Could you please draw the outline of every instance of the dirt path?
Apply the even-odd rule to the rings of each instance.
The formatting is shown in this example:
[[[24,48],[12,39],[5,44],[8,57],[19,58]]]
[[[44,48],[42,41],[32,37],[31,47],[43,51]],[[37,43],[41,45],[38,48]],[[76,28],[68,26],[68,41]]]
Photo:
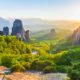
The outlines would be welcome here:
[[[46,74],[42,76],[42,80],[66,80],[67,78],[67,74],[57,73],[53,73],[49,74]]]

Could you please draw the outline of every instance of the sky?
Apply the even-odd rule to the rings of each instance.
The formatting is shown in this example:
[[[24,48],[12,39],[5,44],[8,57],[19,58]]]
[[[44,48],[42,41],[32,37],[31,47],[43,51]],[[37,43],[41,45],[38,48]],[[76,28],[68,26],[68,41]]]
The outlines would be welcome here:
[[[50,20],[56,20],[54,19],[59,20],[80,20],[80,0],[0,0],[0,17],[7,18],[38,18]]]

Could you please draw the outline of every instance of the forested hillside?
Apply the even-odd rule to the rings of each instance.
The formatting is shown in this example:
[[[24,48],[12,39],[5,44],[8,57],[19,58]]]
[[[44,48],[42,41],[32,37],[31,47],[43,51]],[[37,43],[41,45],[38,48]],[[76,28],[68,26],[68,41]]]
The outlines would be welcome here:
[[[26,70],[44,71],[42,72],[46,73],[54,72],[69,73],[69,75],[72,79],[73,77],[74,79],[71,80],[75,80],[74,76],[77,78],[79,78],[78,74],[79,75],[80,75],[79,70],[79,68],[78,68],[80,64],[79,62],[80,60],[80,47],[78,46],[72,47],[74,48],[66,49],[67,50],[63,49],[63,51],[61,48],[60,52],[51,54],[47,51],[49,51],[49,46],[43,45],[46,47],[41,46],[43,47],[37,47],[38,45],[36,46],[33,42],[27,43],[25,43],[19,40],[17,40],[15,36],[0,36],[0,65],[7,66],[5,67],[11,68],[11,72],[22,72]],[[33,50],[37,51],[37,54],[33,54],[33,52],[32,54]]]

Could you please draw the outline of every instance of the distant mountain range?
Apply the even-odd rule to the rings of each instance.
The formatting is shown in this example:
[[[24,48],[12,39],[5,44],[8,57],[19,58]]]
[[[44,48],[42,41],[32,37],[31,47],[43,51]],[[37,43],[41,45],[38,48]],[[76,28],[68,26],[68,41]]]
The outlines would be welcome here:
[[[25,29],[30,29],[31,31],[35,31],[48,30],[49,28],[49,30],[53,28],[56,29],[65,29],[72,30],[72,31],[78,27],[80,26],[80,21],[76,21],[64,20],[55,20],[49,21],[47,20],[37,19],[33,18],[35,19],[22,19],[24,26]]]
[[[9,21],[5,19],[1,18],[0,19],[0,30],[2,30],[4,26],[9,26]]]
[[[35,32],[33,31],[38,31],[45,30],[49,29],[49,30],[53,28],[53,25],[49,24],[44,20],[40,19],[36,19],[30,18],[32,19],[21,19],[23,23],[24,29],[27,29],[25,30],[30,29],[28,30]],[[13,23],[15,19],[7,19],[9,25],[10,31],[12,27],[13,25]],[[1,27],[5,27],[3,26],[5,25],[7,24],[4,22],[4,25],[1,25]],[[3,19],[3,21],[5,21],[7,20]],[[0,24],[2,23],[1,21]]]
[[[53,28],[58,29],[66,29],[73,30],[78,27],[80,26],[80,22],[78,21],[73,21],[59,20],[49,21],[40,19],[32,18],[28,19],[21,19],[23,22],[24,27],[27,31],[28,28],[30,31],[38,31],[45,30],[49,30]],[[10,32],[13,25],[13,21],[16,19],[6,19],[0,18],[0,29],[1,31],[4,26],[9,26],[10,30]]]

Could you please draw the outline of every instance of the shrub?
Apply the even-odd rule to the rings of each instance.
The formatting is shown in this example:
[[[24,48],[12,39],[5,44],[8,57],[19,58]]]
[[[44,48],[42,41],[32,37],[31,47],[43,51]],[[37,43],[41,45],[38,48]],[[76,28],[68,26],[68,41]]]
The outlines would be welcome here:
[[[25,69],[22,65],[18,63],[19,64],[17,64],[13,66],[12,65],[11,72],[21,72],[25,71]]]
[[[80,71],[76,70],[73,70],[72,68],[72,70],[68,72],[68,75],[71,80],[80,80]]]
[[[10,67],[12,66],[12,60],[11,56],[7,55],[3,55],[5,56],[2,56],[1,61],[1,63],[3,66]]]
[[[47,73],[56,72],[56,66],[46,66],[43,70],[44,73]]]
[[[41,60],[37,60],[33,61],[31,66],[32,68],[33,69],[42,71],[46,66],[55,66],[57,65],[53,62],[49,60],[43,60],[45,61]]]
[[[72,62],[71,58],[72,59],[70,55],[68,53],[64,53],[60,58],[59,63],[58,61],[58,65],[60,65],[71,66],[72,65],[71,60]]]
[[[45,62],[38,60],[36,60],[32,62],[31,69],[36,70],[42,70],[43,68],[43,63]]]
[[[75,69],[79,71],[80,71],[80,62],[78,63],[77,63],[73,65],[73,69]]]
[[[31,63],[27,62],[23,62],[21,63],[25,68],[25,69],[29,70],[31,66]]]
[[[71,69],[69,69],[68,73],[68,77],[69,76],[71,80],[80,80],[80,62],[76,63],[75,62]]]
[[[69,66],[59,65],[61,66],[57,66],[57,72],[66,73],[67,73],[69,68],[71,68]]]

